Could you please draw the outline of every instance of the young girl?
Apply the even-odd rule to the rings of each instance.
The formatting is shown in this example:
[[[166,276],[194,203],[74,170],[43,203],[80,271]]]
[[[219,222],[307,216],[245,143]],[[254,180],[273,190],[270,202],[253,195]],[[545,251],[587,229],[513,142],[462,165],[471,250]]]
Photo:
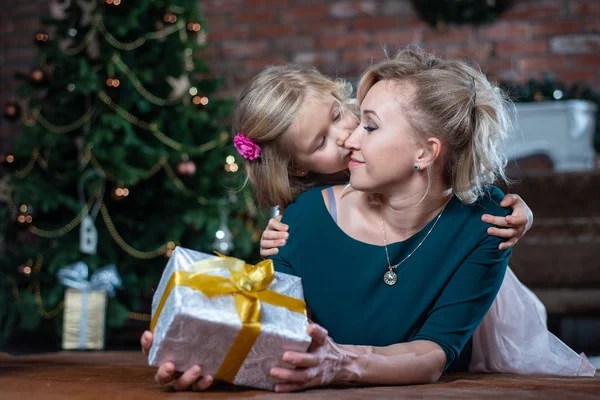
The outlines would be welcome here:
[[[350,89],[344,82],[329,80],[313,68],[293,66],[268,67],[250,81],[242,93],[234,118],[235,146],[247,160],[246,167],[249,179],[255,187],[259,203],[264,206],[278,206],[285,208],[302,192],[318,184],[347,181],[347,177],[338,173],[348,167],[349,151],[342,146],[350,134],[358,125],[359,121],[346,105]],[[512,239],[502,244],[501,248],[511,247],[531,225],[531,212],[518,196],[509,195],[502,201],[501,206],[512,205],[515,211],[512,216],[502,217],[482,216],[483,220],[507,229],[490,228],[489,234]],[[183,389],[193,384],[196,389],[204,389],[212,383],[212,376],[201,377],[201,368],[197,367],[185,372],[175,383],[176,389]],[[282,226],[272,219],[261,243],[263,255],[275,254],[275,240],[285,240],[285,236],[275,236],[274,229]],[[173,380],[174,370],[172,364],[168,363],[160,368],[156,376],[159,383]],[[142,348],[149,349],[152,339],[151,333],[145,332],[142,338]],[[474,350],[482,352],[486,351],[474,346]],[[496,332],[487,330],[489,335],[494,336]],[[496,303],[503,296],[501,291]],[[536,371],[515,371],[520,372],[540,372]],[[286,231],[276,235],[286,235]],[[510,287],[520,287],[516,284]]]

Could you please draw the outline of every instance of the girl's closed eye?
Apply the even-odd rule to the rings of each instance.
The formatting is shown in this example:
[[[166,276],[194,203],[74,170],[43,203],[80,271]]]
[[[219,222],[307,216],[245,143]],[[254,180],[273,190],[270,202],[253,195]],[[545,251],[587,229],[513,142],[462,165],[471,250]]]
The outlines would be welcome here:
[[[342,115],[341,111],[338,107],[334,113],[333,116],[333,121],[335,122],[339,121]]]
[[[320,150],[324,148],[326,144],[327,141],[325,136],[324,135],[318,146],[316,149],[316,150]]]

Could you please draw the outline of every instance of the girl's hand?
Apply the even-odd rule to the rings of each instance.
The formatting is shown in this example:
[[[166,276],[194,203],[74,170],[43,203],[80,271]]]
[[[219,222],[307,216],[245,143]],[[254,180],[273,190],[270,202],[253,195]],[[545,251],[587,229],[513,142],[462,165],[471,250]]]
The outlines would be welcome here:
[[[296,369],[277,367],[271,368],[270,375],[281,382],[275,386],[275,392],[288,392],[335,383],[352,381],[358,375],[357,370],[353,361],[359,356],[337,344],[328,336],[328,332],[322,327],[312,322],[307,329],[313,340],[308,352],[304,353],[288,351],[283,356],[283,361],[293,365]]]
[[[482,216],[482,221],[498,226],[488,228],[488,234],[499,237],[509,239],[498,246],[500,250],[511,248],[518,242],[531,227],[533,222],[533,214],[531,210],[520,196],[516,194],[507,194],[500,204],[503,208],[510,206],[513,210],[512,214],[505,217],[499,217],[486,214]]]
[[[272,255],[279,253],[277,247],[285,245],[286,241],[289,236],[288,232],[289,226],[280,222],[283,215],[278,215],[277,217],[270,219],[266,229],[261,236],[260,247],[260,253],[263,258]]]
[[[194,391],[202,391],[210,387],[214,380],[212,376],[208,375],[202,376],[202,370],[200,366],[194,365],[175,380],[175,365],[171,362],[167,362],[160,366],[155,376],[155,380],[160,384],[167,384],[173,381],[173,386],[176,391],[182,391],[190,388]],[[153,333],[149,331],[145,331],[142,335],[140,341],[144,355],[148,354],[153,342]]]

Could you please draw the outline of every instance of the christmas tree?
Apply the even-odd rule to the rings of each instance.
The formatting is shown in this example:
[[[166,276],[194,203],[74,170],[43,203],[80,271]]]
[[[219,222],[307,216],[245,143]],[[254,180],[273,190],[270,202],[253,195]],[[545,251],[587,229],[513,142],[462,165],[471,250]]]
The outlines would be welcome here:
[[[122,288],[108,300],[107,325],[109,332],[131,320],[147,321],[152,292],[174,247],[178,245],[206,252],[215,250],[242,258],[251,257],[264,220],[256,221],[257,211],[247,189],[239,189],[238,154],[234,154],[226,124],[233,102],[215,97],[220,81],[211,76],[205,63],[198,57],[206,43],[205,23],[197,11],[196,0],[50,0],[50,17],[44,18],[35,39],[39,49],[36,65],[28,74],[22,75],[16,100],[5,105],[4,117],[21,120],[21,129],[15,140],[14,154],[4,154],[0,160],[9,167],[10,179],[5,179],[0,216],[0,240],[5,242],[0,264],[0,346],[18,329],[60,336],[65,287],[57,278],[58,271],[80,260],[89,267],[90,274],[101,267],[114,263],[122,281]]]

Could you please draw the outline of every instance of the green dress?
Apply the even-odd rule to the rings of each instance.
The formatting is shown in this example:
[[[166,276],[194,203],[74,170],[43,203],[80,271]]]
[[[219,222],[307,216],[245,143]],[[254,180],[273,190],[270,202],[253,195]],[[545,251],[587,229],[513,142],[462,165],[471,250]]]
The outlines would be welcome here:
[[[289,225],[289,239],[272,258],[277,271],[301,277],[306,301],[314,321],[327,329],[333,340],[340,344],[384,346],[416,340],[430,340],[441,346],[447,357],[446,370],[454,363],[490,307],[503,281],[511,250],[497,250],[503,239],[487,235],[488,224],[481,221],[481,216],[486,213],[503,216],[509,214],[509,210],[498,206],[504,196],[500,189],[491,186],[475,204],[463,205],[456,196],[450,200],[437,224],[428,237],[410,258],[395,270],[398,278],[396,285],[388,286],[382,279],[388,268],[384,247],[365,243],[351,238],[341,230],[328,211],[321,192],[322,186],[303,193],[286,209],[282,221]],[[433,225],[435,217],[426,227],[405,241],[387,244],[392,265],[398,263],[418,245]]]

